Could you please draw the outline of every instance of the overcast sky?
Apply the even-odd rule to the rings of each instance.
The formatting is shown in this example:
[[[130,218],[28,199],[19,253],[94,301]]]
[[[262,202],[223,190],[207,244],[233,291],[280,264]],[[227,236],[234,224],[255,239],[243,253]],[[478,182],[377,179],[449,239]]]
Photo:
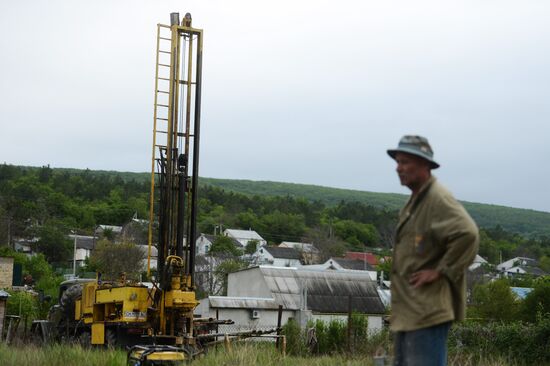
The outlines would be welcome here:
[[[550,211],[550,101],[550,4],[546,1],[444,1],[386,1],[258,0],[144,1],[14,1],[0,0],[0,118],[1,124],[0,161],[10,164],[145,172],[150,166],[152,128],[156,23],[169,24],[169,12],[192,13],[194,27],[205,29],[204,52],[201,156],[200,175],[209,177],[293,182],[380,192],[409,192],[398,184],[394,164],[385,149],[395,147],[402,134],[421,134],[429,138],[441,167],[435,175],[462,200]]]

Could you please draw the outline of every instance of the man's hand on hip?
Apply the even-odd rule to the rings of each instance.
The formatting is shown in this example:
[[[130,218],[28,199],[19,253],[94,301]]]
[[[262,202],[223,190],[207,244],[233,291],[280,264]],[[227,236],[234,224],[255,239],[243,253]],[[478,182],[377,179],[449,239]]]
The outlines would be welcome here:
[[[431,283],[439,279],[441,275],[439,271],[429,269],[431,270],[423,270],[413,273],[409,279],[409,283],[415,288],[417,288],[425,284]]]

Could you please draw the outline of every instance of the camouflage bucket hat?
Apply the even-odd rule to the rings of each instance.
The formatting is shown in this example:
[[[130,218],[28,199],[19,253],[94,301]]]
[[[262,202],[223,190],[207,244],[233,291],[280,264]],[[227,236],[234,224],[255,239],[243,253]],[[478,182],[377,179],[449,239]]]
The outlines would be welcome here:
[[[422,158],[430,162],[431,168],[434,169],[438,168],[440,166],[433,158],[433,151],[428,141],[425,137],[414,135],[404,135],[400,140],[397,148],[387,150],[388,155],[394,159],[395,159],[396,153],[401,152],[411,154]]]

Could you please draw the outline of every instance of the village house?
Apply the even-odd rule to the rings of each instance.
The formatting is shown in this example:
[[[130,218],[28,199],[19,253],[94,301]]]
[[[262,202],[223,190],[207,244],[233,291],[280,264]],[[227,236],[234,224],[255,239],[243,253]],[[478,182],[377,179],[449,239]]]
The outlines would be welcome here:
[[[137,245],[148,245],[148,240],[149,220],[139,219],[135,217],[129,221],[122,226],[120,231],[119,236],[120,241],[129,243],[133,243]]]
[[[497,270],[499,270],[504,276],[508,277],[512,276],[531,275],[536,277],[541,276],[547,275],[547,273],[542,270],[538,266],[538,262],[532,258],[522,257],[516,257],[501,263],[497,265]]]
[[[243,249],[246,248],[247,244],[252,241],[257,243],[256,249],[263,246],[267,245],[267,241],[259,235],[256,231],[250,230],[225,229],[223,235],[234,239],[238,241]]]
[[[349,251],[345,253],[344,257],[345,259],[358,260],[364,261],[373,267],[378,265],[379,263],[378,258],[373,253],[367,252],[351,252]]]
[[[218,236],[214,235],[206,234],[202,233],[196,241],[196,255],[207,255],[212,247]],[[245,248],[240,241],[230,236],[228,236],[232,241],[235,247],[241,251],[244,251]]]
[[[265,246],[259,248],[252,256],[252,263],[259,265],[270,265],[278,267],[298,267],[302,265],[301,260],[302,256],[295,248],[275,247]]]
[[[476,254],[476,255],[473,262],[468,268],[470,271],[473,271],[483,265],[487,265],[489,264],[487,260],[486,260],[478,254]]]
[[[511,259],[510,259],[497,265],[497,270],[501,271],[502,272],[506,271],[514,267],[521,266],[528,266],[535,267],[538,265],[537,261],[531,258],[523,257],[516,257]]]
[[[216,239],[215,235],[206,234],[202,233],[199,237],[196,242],[196,254],[199,255],[206,255],[209,251]]]
[[[98,225],[94,231],[94,236],[98,237],[99,238],[103,238],[112,239],[116,241],[120,236],[122,232],[122,226],[108,225]]]
[[[517,266],[507,269],[503,272],[505,276],[510,277],[521,275],[529,275],[537,277],[543,276],[547,275],[547,273],[541,269],[537,267],[529,266]]]
[[[97,239],[97,237],[80,235],[70,234],[69,237],[74,245],[73,250],[73,258],[70,263],[75,263],[77,267],[83,267],[86,258],[90,257],[92,251],[94,250]],[[75,262],[72,261],[75,260]]]
[[[38,242],[39,238],[35,237],[30,239],[24,238],[20,238],[14,239],[13,243],[13,247],[15,251],[26,254],[26,255],[30,257],[30,256],[34,255],[34,253],[32,249],[34,245]]]
[[[263,266],[257,266],[235,272],[228,275],[227,297],[211,296],[202,300],[195,311],[196,315],[204,317],[216,317],[216,313],[220,319],[232,319],[236,324],[229,326],[220,326],[220,332],[253,329],[271,329],[276,327],[277,323],[278,306],[281,305],[283,310],[283,324],[292,318],[304,327],[309,320],[318,320],[329,321],[333,319],[346,320],[351,296],[352,311],[364,314],[368,317],[368,326],[370,331],[380,330],[385,309],[375,283],[366,271],[345,271],[307,270],[302,268]]]
[[[319,262],[320,256],[320,252],[313,244],[309,243],[293,242],[284,241],[278,246],[284,248],[292,248],[296,250],[300,253],[303,264],[315,264]]]

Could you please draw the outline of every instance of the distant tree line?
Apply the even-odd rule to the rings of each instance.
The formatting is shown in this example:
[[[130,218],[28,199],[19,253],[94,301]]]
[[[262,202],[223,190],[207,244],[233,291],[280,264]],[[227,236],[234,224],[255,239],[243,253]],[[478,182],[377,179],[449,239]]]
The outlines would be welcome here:
[[[0,245],[11,243],[15,237],[37,238],[36,249],[44,254],[48,261],[56,262],[71,257],[71,243],[65,237],[72,229],[84,234],[92,234],[98,224],[122,225],[136,215],[140,218],[148,219],[149,182],[141,176],[122,173],[84,170],[53,169],[48,166],[38,168],[22,167],[3,164],[0,168]],[[388,250],[392,245],[398,210],[383,208],[356,201],[342,201],[330,206],[319,200],[311,200],[301,197],[256,195],[237,193],[209,185],[201,185],[199,193],[199,230],[205,233],[221,232],[225,228],[251,229],[256,231],[271,244],[277,244],[283,241],[309,241],[319,247],[325,257],[343,254],[345,250],[364,251],[366,247],[377,247]],[[492,263],[518,256],[532,257],[540,260],[543,266],[550,267],[550,237],[544,236],[527,238],[497,227],[481,229],[480,254]]]

